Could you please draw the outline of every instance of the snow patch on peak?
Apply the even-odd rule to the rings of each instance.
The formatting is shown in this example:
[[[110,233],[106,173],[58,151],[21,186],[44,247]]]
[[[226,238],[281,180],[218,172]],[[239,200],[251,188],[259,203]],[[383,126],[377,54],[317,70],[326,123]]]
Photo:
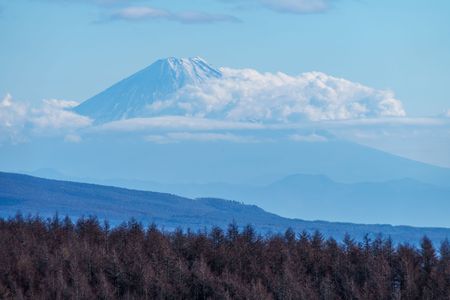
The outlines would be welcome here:
[[[221,78],[222,74],[220,70],[214,68],[210,65],[203,59],[199,56],[191,58],[179,58],[171,57],[158,61],[165,68],[174,75],[174,79],[180,81],[181,85],[190,84],[194,84],[201,83],[208,79],[215,78]]]

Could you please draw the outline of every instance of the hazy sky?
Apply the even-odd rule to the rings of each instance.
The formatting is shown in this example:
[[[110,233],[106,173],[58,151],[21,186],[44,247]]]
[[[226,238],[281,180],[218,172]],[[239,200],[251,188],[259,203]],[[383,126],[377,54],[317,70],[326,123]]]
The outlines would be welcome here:
[[[400,0],[396,1],[344,0],[190,0],[151,1],[98,0],[0,0],[0,95],[11,93],[15,98],[24,101],[39,101],[44,98],[55,98],[82,101],[124,77],[162,57],[175,56],[179,57],[202,56],[213,65],[239,68],[249,67],[262,71],[282,71],[292,75],[310,71],[320,71],[380,89],[391,89],[402,102],[408,116],[430,116],[442,113],[450,108],[448,85],[450,81],[450,1]]]

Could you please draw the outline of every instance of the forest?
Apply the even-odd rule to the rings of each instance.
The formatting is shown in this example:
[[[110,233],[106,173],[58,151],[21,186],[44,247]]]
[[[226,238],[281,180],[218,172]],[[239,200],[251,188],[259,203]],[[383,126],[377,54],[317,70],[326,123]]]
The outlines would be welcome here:
[[[215,227],[201,231],[180,230],[164,231],[153,224],[145,226],[133,220],[114,227],[93,217],[81,218],[75,221],[67,218],[46,218],[17,216],[7,219],[0,219],[0,299],[7,299],[446,299],[450,299],[450,244],[447,240],[436,246],[424,236],[419,247],[403,244],[396,245],[388,238],[366,238],[358,243],[348,235],[341,241],[326,239],[318,232],[310,234],[289,229],[283,234],[260,235],[249,225],[241,227],[232,222],[226,229]]]

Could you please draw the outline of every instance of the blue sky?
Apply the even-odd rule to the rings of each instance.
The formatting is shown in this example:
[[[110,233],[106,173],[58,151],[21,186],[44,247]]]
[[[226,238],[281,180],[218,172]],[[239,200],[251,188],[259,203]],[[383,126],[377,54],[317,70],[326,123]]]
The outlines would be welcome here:
[[[285,10],[270,5],[270,1],[244,0],[225,1],[205,0],[182,1],[178,0],[162,1],[107,1],[84,0],[75,1],[53,0],[0,0],[0,34],[2,45],[0,52],[0,94],[11,93],[15,98],[27,101],[39,101],[44,98],[58,98],[82,101],[113,83],[160,58],[169,56],[186,57],[200,55],[214,65],[239,68],[248,67],[263,71],[281,71],[294,75],[308,71],[319,71],[358,82],[376,88],[393,90],[410,116],[429,116],[442,113],[450,108],[450,98],[447,87],[450,77],[450,1],[375,1],[337,0],[285,1]],[[117,13],[129,6],[150,8],[169,13],[172,17],[165,17],[119,20]],[[185,23],[177,16],[189,11],[214,17],[200,23]],[[313,3],[312,10],[300,11],[293,6],[296,2]],[[220,16],[231,17],[221,20]]]

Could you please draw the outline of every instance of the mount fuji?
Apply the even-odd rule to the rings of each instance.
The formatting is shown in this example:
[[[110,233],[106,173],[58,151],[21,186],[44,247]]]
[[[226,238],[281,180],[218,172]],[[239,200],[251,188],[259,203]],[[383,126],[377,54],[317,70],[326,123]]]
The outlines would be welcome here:
[[[157,101],[164,100],[179,89],[187,85],[197,85],[211,79],[217,79],[222,77],[221,71],[212,67],[206,61],[199,57],[187,58],[177,58],[172,57],[159,60],[142,70],[115,84],[104,91],[96,95],[82,103],[73,110],[78,113],[90,117],[98,123],[103,123],[117,120],[149,116],[148,106]]]
[[[281,72],[273,73],[264,73],[251,69],[214,68],[201,58],[171,58],[156,61],[148,67],[119,82],[75,108],[76,113],[92,118],[97,124],[126,119],[159,117],[164,116],[206,119],[233,122],[242,122],[270,124],[297,123],[307,121],[329,121],[384,117],[400,117],[406,115],[401,102],[397,100],[394,94],[388,91],[374,89],[355,82],[318,72],[307,72],[293,76]]]

